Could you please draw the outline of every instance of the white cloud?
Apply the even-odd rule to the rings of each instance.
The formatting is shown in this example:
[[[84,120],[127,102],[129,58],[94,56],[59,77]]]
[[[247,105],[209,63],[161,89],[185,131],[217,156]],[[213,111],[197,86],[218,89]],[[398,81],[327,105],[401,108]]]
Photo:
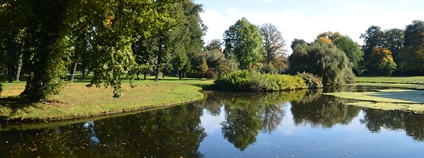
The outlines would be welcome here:
[[[309,12],[303,11],[283,10],[285,11],[275,12],[271,14],[258,11],[230,9],[220,12],[216,10],[210,10],[206,9],[204,13],[201,13],[202,19],[209,29],[204,39],[207,42],[213,39],[222,39],[223,32],[230,26],[243,17],[247,18],[252,23],[258,25],[266,23],[271,23],[279,28],[279,29],[286,41],[287,49],[291,51],[289,47],[294,38],[303,39],[308,42],[312,42],[318,34],[327,31],[337,31],[344,35],[347,35],[360,44],[363,44],[362,39],[359,38],[360,34],[365,32],[372,25],[380,26],[384,30],[394,28],[398,28],[403,29],[414,20],[418,17],[424,17],[424,13],[415,14],[411,13],[393,12],[386,12],[379,14],[376,13],[365,16],[365,14],[355,14],[350,12],[337,14],[335,12],[333,16],[320,17],[314,16]]]

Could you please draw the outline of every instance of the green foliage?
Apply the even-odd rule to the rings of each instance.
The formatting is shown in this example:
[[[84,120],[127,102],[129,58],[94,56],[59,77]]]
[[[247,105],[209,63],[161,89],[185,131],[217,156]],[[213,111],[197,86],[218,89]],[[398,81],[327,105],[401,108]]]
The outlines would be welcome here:
[[[420,21],[416,20],[406,27],[404,37],[405,37],[404,46],[400,51],[400,56],[402,60],[400,64],[400,66],[401,70],[409,72],[414,72],[421,75],[424,70],[424,61],[422,60],[424,57],[424,21]]]
[[[390,50],[383,48],[375,47],[372,52],[365,64],[366,69],[367,67],[367,72],[371,74],[378,75],[389,76],[393,73],[397,66],[395,62],[393,60],[392,53]]]
[[[322,77],[324,86],[335,85],[342,85],[346,83],[350,83],[354,82],[354,76],[352,69],[349,65],[349,60],[343,51],[331,44],[319,43],[320,42],[315,42],[311,44],[297,44],[294,48],[293,54],[289,57],[291,65],[289,71],[293,74],[300,72],[306,72],[318,75],[318,76]]]
[[[250,23],[246,18],[241,18],[243,19],[238,20],[235,24],[229,27],[224,33],[225,47],[224,54],[234,54],[237,60],[240,64],[240,67],[245,69],[250,67],[253,64],[262,61],[263,56],[260,52],[262,44],[262,38],[258,30],[257,26]]]
[[[300,73],[298,71],[297,75],[303,79],[305,83],[308,88],[323,88],[323,86],[322,79],[320,77],[316,76],[313,74],[304,72]]]
[[[203,57],[202,60],[202,65],[201,63],[200,68],[203,74],[203,79],[204,77],[204,75],[208,69],[208,67],[207,63],[206,58]]]
[[[340,49],[345,53],[349,60],[351,62],[357,67],[358,65],[363,59],[364,52],[361,50],[359,44],[353,41],[350,37],[346,36],[340,36],[333,41],[333,43],[336,47]]]
[[[240,91],[276,91],[296,89],[303,89],[307,87],[303,80],[298,76],[284,75],[262,74],[260,72],[249,70],[237,70],[226,74],[222,75],[218,77],[218,78],[215,82],[215,86],[219,89],[225,90]]]

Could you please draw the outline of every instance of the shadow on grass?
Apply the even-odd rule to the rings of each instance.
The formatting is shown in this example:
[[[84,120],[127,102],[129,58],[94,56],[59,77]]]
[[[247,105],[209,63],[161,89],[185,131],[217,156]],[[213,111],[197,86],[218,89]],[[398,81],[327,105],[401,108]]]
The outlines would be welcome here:
[[[0,122],[6,122],[11,121],[15,122],[20,120],[13,119],[9,118],[14,115],[18,112],[21,111],[25,111],[25,109],[29,107],[38,108],[34,102],[35,101],[30,101],[30,100],[17,97],[7,97],[3,98],[0,98]],[[6,111],[9,111],[10,108],[10,113]]]

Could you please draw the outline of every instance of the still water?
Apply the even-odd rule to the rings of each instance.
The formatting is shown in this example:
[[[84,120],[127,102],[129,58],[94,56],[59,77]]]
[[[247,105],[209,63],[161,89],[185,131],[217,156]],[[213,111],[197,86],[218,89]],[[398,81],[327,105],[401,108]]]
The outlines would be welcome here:
[[[0,132],[0,157],[149,157],[165,158],[170,157],[184,158],[193,157],[269,157],[273,158],[298,157],[422,157],[424,150],[424,115],[411,112],[399,111],[386,111],[355,107],[343,104],[346,100],[323,95],[321,91],[316,92],[295,91],[269,94],[252,93],[205,92],[205,98],[199,102],[129,115],[82,122],[45,125],[38,124],[21,126],[2,125]]]

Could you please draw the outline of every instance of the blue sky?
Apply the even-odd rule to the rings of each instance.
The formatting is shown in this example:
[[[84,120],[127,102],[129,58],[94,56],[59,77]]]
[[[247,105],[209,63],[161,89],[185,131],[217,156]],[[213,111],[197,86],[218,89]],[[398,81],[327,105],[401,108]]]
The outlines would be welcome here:
[[[289,48],[292,40],[296,38],[312,42],[318,34],[327,31],[337,31],[344,35],[347,35],[360,44],[364,41],[358,37],[373,25],[379,26],[384,30],[395,28],[404,29],[406,25],[411,24],[413,20],[424,20],[424,0],[322,0],[194,0],[194,3],[203,4],[204,12],[200,14],[202,19],[208,28],[208,32],[203,38],[206,43],[213,39],[222,39],[223,32],[230,26],[243,17],[247,18],[250,22],[256,25],[261,25],[265,23],[271,23],[276,26],[283,35],[286,41],[287,49],[291,52]]]

